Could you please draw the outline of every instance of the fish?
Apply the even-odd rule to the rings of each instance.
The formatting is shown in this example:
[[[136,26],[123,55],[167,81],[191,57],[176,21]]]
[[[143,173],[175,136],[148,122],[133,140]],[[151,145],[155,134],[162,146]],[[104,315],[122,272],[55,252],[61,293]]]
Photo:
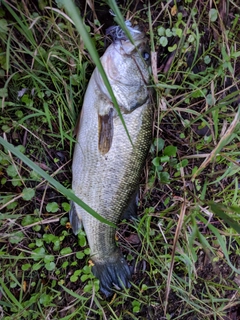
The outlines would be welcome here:
[[[124,31],[118,26],[111,27],[107,32],[112,37],[113,41],[100,59],[109,80],[131,140],[129,138],[109,93],[97,68],[93,72],[86,91],[81,111],[73,157],[72,172],[72,189],[79,198],[104,218],[116,225],[121,218],[129,218],[136,215],[137,203],[137,197],[140,179],[152,139],[152,105],[150,99],[149,83],[150,79],[150,55],[148,41],[144,32],[137,26],[132,27],[129,21],[126,25],[134,43],[130,41]],[[92,272],[99,280],[101,292],[107,297],[113,294],[113,289],[120,290],[124,288],[130,288],[132,273],[131,269],[116,243],[115,234],[115,228],[101,222],[88,213],[76,203],[72,203],[69,215],[71,226],[74,234],[78,234],[83,226],[91,252]]]

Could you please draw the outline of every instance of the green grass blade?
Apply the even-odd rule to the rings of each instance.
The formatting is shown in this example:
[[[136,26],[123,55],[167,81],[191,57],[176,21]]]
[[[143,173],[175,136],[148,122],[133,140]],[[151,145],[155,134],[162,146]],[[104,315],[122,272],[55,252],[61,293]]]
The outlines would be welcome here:
[[[211,202],[210,201],[209,205],[212,211],[213,212],[223,220],[232,228],[238,232],[240,235],[240,226],[237,221],[236,221],[233,219],[227,214],[222,210],[221,206],[215,203]]]
[[[4,147],[15,155],[27,165],[46,180],[53,186],[61,193],[68,198],[73,201],[80,206],[99,221],[108,225],[112,227],[116,227],[115,225],[106,219],[101,216],[75,195],[69,190],[66,188],[64,186],[49,175],[32,161],[23,154],[16,148],[11,144],[6,141],[1,137],[0,138],[0,142]]]
[[[18,301],[7,287],[3,281],[4,280],[0,278],[0,283],[2,287],[4,293],[13,303],[15,305],[21,310],[23,309],[23,307],[19,301]]]
[[[124,32],[132,44],[134,44],[134,42],[130,32],[129,33],[129,29],[126,26],[124,18],[121,13],[115,0],[111,0],[107,1],[107,3],[112,10],[115,15],[115,19],[114,19]]]
[[[62,2],[66,10],[73,21],[77,30],[81,36],[83,40],[85,45],[89,52],[100,73],[104,83],[110,95],[115,108],[116,108],[119,117],[124,127],[128,137],[132,145],[132,141],[121,113],[121,112],[116,99],[114,95],[113,91],[106,74],[99,57],[98,53],[88,32],[86,29],[82,20],[78,13],[77,9],[72,0],[63,0]]]
[[[150,5],[150,1],[148,4],[148,11],[149,27],[150,39],[151,47],[151,51],[153,52],[155,51],[154,36],[152,23],[151,10]]]
[[[20,15],[20,16],[4,1],[3,0],[3,4],[11,14],[17,22],[19,26],[19,28],[16,26],[19,32],[24,36],[26,40],[28,40],[30,44],[37,47],[36,42],[30,29],[29,28],[27,23],[26,22],[24,15]]]
[[[83,296],[79,295],[73,291],[68,289],[68,288],[62,285],[60,285],[63,289],[65,291],[73,297],[79,300],[83,301],[87,301],[89,299]]]
[[[227,249],[226,244],[223,239],[222,235],[219,233],[218,229],[214,227],[211,223],[208,223],[206,219],[200,215],[198,215],[198,217],[210,230],[215,236],[217,239],[223,253],[226,259],[227,263],[232,269],[232,270],[238,274],[240,274],[240,269],[237,269],[231,262],[229,258],[228,250]]]

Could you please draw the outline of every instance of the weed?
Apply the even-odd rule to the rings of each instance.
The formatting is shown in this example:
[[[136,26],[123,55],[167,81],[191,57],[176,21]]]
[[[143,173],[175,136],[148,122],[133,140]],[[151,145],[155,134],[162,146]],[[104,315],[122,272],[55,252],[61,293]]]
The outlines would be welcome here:
[[[240,314],[239,295],[240,272],[239,209],[239,94],[240,50],[239,5],[233,1],[221,2],[184,0],[174,1],[127,2],[124,7],[121,1],[109,1],[109,5],[91,1],[86,4],[78,0],[80,10],[75,12],[71,4],[66,11],[66,1],[41,1],[37,3],[13,1],[0,1],[0,103],[1,107],[0,128],[1,132],[0,167],[0,236],[0,267],[2,276],[0,280],[0,317],[7,319],[163,319],[238,319]],[[134,270],[131,290],[116,292],[110,301],[105,301],[99,292],[99,283],[92,275],[86,236],[83,230],[75,238],[72,234],[66,213],[70,210],[69,198],[77,201],[69,189],[71,184],[70,161],[75,140],[72,132],[82,105],[84,93],[93,68],[104,48],[104,29],[114,20],[108,12],[110,7],[117,15],[117,22],[123,27],[123,17],[142,24],[150,38],[152,57],[154,100],[153,140],[140,188],[139,207],[139,221],[130,223],[122,222],[118,234],[119,244]],[[80,23],[77,14],[82,16]]]

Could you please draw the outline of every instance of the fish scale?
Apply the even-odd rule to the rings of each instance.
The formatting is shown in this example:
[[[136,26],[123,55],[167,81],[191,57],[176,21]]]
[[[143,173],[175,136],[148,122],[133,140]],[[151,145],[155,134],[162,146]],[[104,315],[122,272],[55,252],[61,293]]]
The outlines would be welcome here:
[[[84,99],[73,160],[73,179],[72,188],[77,196],[93,209],[106,219],[117,224],[130,204],[137,189],[151,141],[152,121],[152,109],[146,84],[149,78],[148,66],[140,55],[147,50],[147,41],[142,33],[134,33],[136,49],[127,39],[119,41],[115,40],[113,44],[108,48],[101,60],[121,110],[123,118],[132,141],[132,145],[103,83],[99,71],[95,69],[89,83]],[[130,286],[131,273],[128,265],[115,242],[115,229],[100,222],[75,203],[75,208],[70,213],[70,221],[75,234],[79,233],[80,221],[83,225],[91,251],[91,258],[94,265],[92,269],[94,274],[100,281],[100,289],[107,296],[111,295],[113,286],[118,289]]]

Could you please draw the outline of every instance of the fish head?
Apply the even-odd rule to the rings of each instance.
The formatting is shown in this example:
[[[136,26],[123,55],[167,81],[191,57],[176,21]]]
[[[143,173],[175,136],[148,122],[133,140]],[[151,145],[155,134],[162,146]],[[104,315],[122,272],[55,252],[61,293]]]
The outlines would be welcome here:
[[[113,43],[108,48],[102,57],[101,61],[106,73],[120,108],[123,113],[129,113],[146,103],[149,97],[149,92],[147,86],[149,82],[150,74],[150,52],[147,38],[145,37],[145,33],[141,31],[136,27],[129,29],[133,40],[133,44],[122,31],[119,35],[115,35]],[[110,101],[111,99],[108,90],[107,90],[99,73],[97,71],[95,79],[100,90]],[[120,30],[117,28],[116,33]]]

